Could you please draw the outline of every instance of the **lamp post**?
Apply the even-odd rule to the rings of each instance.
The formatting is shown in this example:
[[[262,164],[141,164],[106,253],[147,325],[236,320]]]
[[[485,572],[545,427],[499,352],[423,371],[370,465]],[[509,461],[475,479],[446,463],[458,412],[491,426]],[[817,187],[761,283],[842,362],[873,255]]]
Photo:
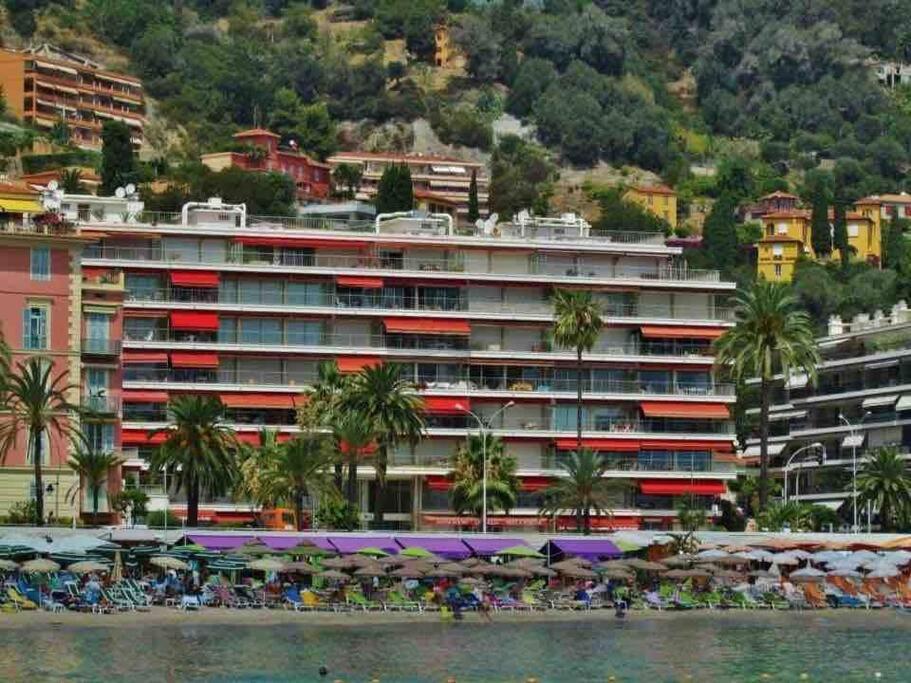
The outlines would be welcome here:
[[[482,514],[481,518],[482,526],[482,533],[487,534],[487,431],[491,428],[491,424],[496,417],[515,405],[515,401],[509,401],[485,420],[461,404],[456,404],[455,407],[474,418],[478,425],[482,443]]]
[[[826,451],[823,444],[818,442],[814,442],[798,449],[790,456],[784,468],[784,502],[788,503],[788,482],[791,465],[796,456],[811,449],[821,449],[822,461],[824,462],[826,458]],[[799,481],[795,481],[795,485],[798,490],[797,496],[799,494]]]
[[[858,530],[857,491],[857,446],[856,427],[843,414],[839,413],[839,419],[847,425],[850,431],[852,450],[852,505],[853,515],[852,532],[856,534]]]

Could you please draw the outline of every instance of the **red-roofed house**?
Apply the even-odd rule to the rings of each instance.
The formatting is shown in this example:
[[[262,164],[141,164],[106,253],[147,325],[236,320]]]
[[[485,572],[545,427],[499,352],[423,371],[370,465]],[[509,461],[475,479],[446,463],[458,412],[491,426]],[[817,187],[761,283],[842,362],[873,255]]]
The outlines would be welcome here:
[[[669,223],[673,227],[677,227],[677,195],[673,189],[664,185],[641,185],[630,187],[624,195],[624,199],[640,204],[643,208]]]

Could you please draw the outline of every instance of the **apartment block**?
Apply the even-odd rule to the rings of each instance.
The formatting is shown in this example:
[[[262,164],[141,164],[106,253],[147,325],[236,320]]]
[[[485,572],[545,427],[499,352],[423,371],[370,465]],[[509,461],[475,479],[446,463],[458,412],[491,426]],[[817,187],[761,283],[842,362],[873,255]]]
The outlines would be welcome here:
[[[146,112],[142,82],[135,77],[103,69],[99,63],[45,44],[23,50],[0,49],[0,83],[10,111],[23,120],[43,129],[49,129],[62,120],[69,127],[73,143],[83,148],[100,149],[102,125],[109,120],[121,120],[130,127],[132,142],[139,148],[143,143],[143,129],[146,122]]]

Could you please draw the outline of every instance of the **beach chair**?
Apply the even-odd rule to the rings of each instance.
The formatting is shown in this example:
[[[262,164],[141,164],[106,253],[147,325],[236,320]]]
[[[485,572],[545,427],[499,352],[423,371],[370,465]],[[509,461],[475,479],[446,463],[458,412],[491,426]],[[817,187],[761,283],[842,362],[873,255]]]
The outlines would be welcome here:
[[[763,602],[771,609],[776,609],[785,610],[790,609],[791,605],[780,593],[772,590],[763,593],[762,598]]]
[[[66,605],[61,601],[57,600],[52,592],[50,595],[42,596],[42,600],[41,604],[42,608],[53,613],[60,613],[66,610]]]
[[[828,607],[828,603],[824,592],[819,585],[812,583],[807,583],[802,586],[802,588],[806,604],[809,608],[819,609]]]
[[[368,600],[362,592],[353,590],[346,593],[346,598],[348,605],[352,606],[357,609],[365,612],[372,611],[384,611],[384,606],[380,603],[374,601]]]
[[[733,607],[743,609],[756,609],[763,606],[758,602],[746,591],[742,591],[732,590],[730,593],[730,600]]]
[[[238,602],[243,603],[243,606],[251,608],[261,608],[265,606],[264,601],[258,598],[252,588],[242,584],[233,586],[233,593]]]
[[[201,609],[201,604],[197,595],[183,595],[176,607],[178,610],[186,612],[189,611],[197,611]]]
[[[649,591],[644,594],[644,604],[647,609],[655,609],[661,611],[668,608],[668,603],[661,597],[657,591]]]
[[[6,595],[9,602],[14,606],[17,611],[26,611],[37,610],[38,606],[35,602],[28,598],[19,591],[19,589],[13,586],[8,586],[6,590]]]
[[[420,602],[409,599],[399,591],[391,590],[385,595],[384,605],[388,611],[397,611],[422,612],[422,606]]]

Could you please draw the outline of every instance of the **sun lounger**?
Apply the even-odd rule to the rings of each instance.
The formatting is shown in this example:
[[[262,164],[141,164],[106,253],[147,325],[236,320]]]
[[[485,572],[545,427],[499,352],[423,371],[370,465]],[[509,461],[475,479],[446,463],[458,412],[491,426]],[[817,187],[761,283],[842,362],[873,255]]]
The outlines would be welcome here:
[[[182,611],[197,611],[202,607],[198,596],[192,595],[183,595],[176,608]]]
[[[655,609],[660,611],[668,608],[668,603],[663,599],[661,597],[657,591],[649,591],[644,594],[644,603],[647,608],[651,609]]]
[[[420,602],[409,599],[400,592],[395,590],[391,590],[386,594],[384,602],[385,606],[388,611],[398,611],[421,612],[423,607]]]
[[[803,584],[803,593],[808,606],[817,609],[829,607],[828,605],[825,594],[818,584],[810,583]]]
[[[18,588],[9,585],[6,590],[6,595],[9,602],[19,611],[26,610],[34,610],[38,609],[38,605],[20,592]]]

